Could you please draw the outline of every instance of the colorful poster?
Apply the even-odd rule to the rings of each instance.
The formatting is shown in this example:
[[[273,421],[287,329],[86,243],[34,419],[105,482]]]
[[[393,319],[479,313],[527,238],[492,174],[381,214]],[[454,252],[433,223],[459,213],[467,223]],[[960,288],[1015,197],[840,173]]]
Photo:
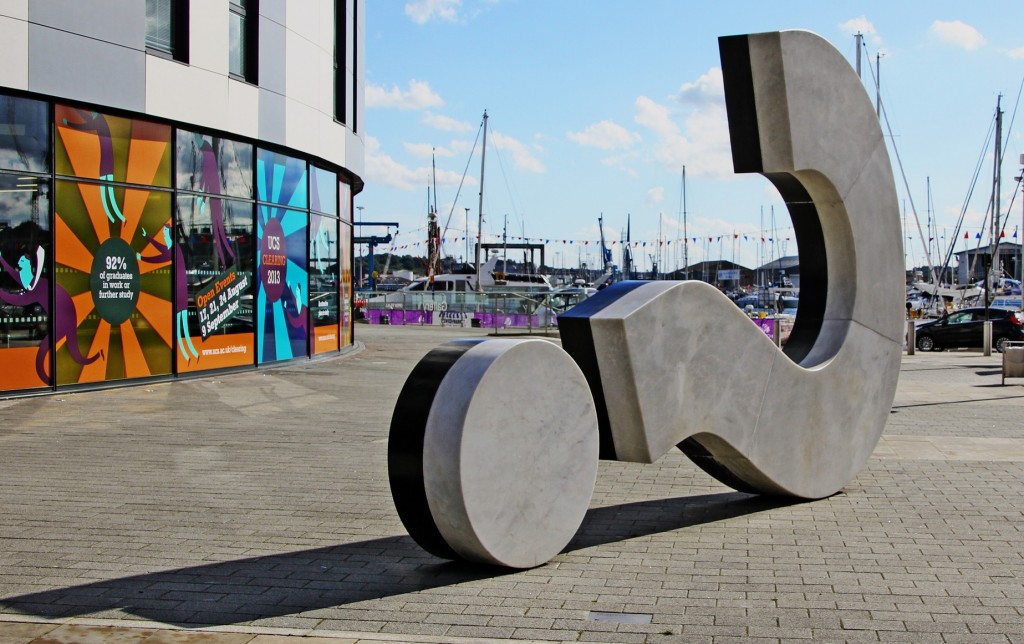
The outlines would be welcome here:
[[[56,281],[54,292],[54,336],[58,385],[94,382],[167,374],[171,373],[172,319],[171,252],[165,242],[159,253],[142,255],[148,246],[159,244],[158,238],[147,233],[147,228],[168,239],[170,226],[171,196],[168,192],[124,189],[119,207],[125,219],[116,223],[109,221],[104,206],[103,185],[58,180],[55,193],[55,247]]]
[[[253,207],[251,203],[196,195],[178,197],[177,216],[179,223],[179,246],[183,252],[181,274],[177,275],[179,293],[185,292],[185,300],[177,305],[186,311],[187,343],[183,346],[179,343],[176,359],[177,372],[182,373],[219,368],[253,365],[255,361],[255,344],[253,314],[253,295],[255,291],[254,260]]]
[[[312,354],[320,354],[339,350],[340,344],[339,314],[338,233],[339,220],[311,213],[310,217],[309,284],[310,311],[313,321]]]
[[[256,310],[257,362],[263,363],[308,355],[310,331],[308,259],[307,249],[308,215],[304,209],[308,206],[308,187],[305,161],[260,149],[257,153],[256,183],[257,187],[257,285]]]
[[[178,190],[245,199],[253,199],[253,145],[178,129],[176,144],[177,175],[175,184]]]
[[[55,171],[60,174],[89,180],[85,182],[59,180],[55,185],[54,256],[55,268],[53,338],[56,355],[56,384],[61,385],[170,374],[172,369],[172,278],[171,192],[149,189],[144,186],[170,186],[171,148],[169,126],[118,117],[57,105],[55,109]]]
[[[341,268],[340,285],[339,319],[341,334],[341,347],[351,346],[353,342],[353,322],[352,309],[353,305],[352,290],[352,226],[342,221],[340,225],[339,244],[339,264]]]
[[[257,255],[258,286],[256,311],[257,323],[257,361],[262,363],[307,355],[310,323],[308,292],[307,255],[306,251],[307,215],[304,211],[289,210],[260,204],[258,208],[257,229],[259,248]]]
[[[339,264],[341,268],[339,313],[341,333],[341,346],[345,347],[353,345],[353,282],[352,265],[353,259],[351,214],[352,208],[351,188],[347,183],[339,182],[339,215],[341,222],[339,237]]]
[[[57,130],[55,156],[55,172],[60,175],[100,181],[103,188],[101,195],[103,210],[112,223],[116,220],[125,221],[121,210],[123,189],[112,184],[123,183],[170,188],[172,159],[170,141],[171,130],[169,126],[146,121],[112,116],[57,104],[55,108],[55,123]]]
[[[50,298],[50,285],[52,278],[52,254],[49,224],[49,182],[40,178],[0,173],[0,364],[0,390],[28,389],[51,385]]]

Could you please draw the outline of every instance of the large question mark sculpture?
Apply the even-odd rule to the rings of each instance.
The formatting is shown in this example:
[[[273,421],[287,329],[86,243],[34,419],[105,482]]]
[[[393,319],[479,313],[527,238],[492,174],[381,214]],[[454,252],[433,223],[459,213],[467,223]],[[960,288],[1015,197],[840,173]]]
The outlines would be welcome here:
[[[650,464],[676,446],[717,479],[740,490],[813,499],[835,494],[857,473],[878,443],[895,393],[902,345],[903,257],[896,192],[884,139],[872,106],[857,76],[833,46],[811,32],[786,31],[719,38],[735,171],[761,173],[774,184],[788,204],[797,238],[801,267],[801,296],[796,324],[784,351],[779,349],[726,297],[704,282],[623,282],[607,288],[558,318],[563,351],[542,340],[485,340],[452,342],[429,353],[412,372],[398,400],[389,432],[389,477],[398,514],[415,541],[435,555],[521,568],[542,564],[562,550],[579,527],[594,489],[597,457]]]

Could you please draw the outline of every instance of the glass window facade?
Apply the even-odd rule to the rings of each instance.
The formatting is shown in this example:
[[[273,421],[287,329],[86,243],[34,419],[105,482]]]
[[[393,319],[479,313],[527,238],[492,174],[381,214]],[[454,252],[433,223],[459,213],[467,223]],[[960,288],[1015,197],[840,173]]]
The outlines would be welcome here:
[[[153,49],[169,54],[173,54],[173,0],[146,0],[146,46]]]
[[[253,200],[253,146],[247,143],[182,130],[178,130],[176,144],[176,157],[177,169],[176,186],[178,190]]]
[[[253,203],[206,196],[178,196],[177,200],[177,223],[175,234],[181,253],[181,261],[176,275],[178,296],[175,311],[178,334],[176,352],[178,373],[252,365],[254,352],[253,295],[254,291],[254,262]]]
[[[309,241],[310,314],[312,318],[312,334],[310,339],[313,353],[318,354],[336,351],[340,348],[341,336],[339,309],[340,296],[339,237],[339,221],[337,217],[338,179],[335,173],[311,165],[310,172],[310,224]]]
[[[176,355],[178,372],[188,372],[253,364],[254,345],[253,303],[255,258],[252,165],[253,147],[248,144],[179,129],[176,140],[177,176],[177,224],[175,232],[182,259],[176,276],[177,284],[176,324],[179,328]]]
[[[351,190],[335,172],[310,165],[306,160],[237,141],[140,119],[117,116],[66,105],[0,96],[0,360],[0,392],[85,384],[230,368],[331,353],[351,344]]]
[[[48,103],[23,98],[0,96],[0,364],[0,390],[41,388],[52,384],[51,284],[53,276],[51,209],[50,142],[51,127]]]
[[[184,63],[189,62],[189,26],[190,0],[145,0],[146,16],[145,31],[145,43],[148,50]]]
[[[262,363],[293,358],[307,353],[310,333],[308,255],[308,184],[306,163],[299,159],[259,148],[256,159],[257,211],[257,260],[258,282],[256,305],[257,339],[257,363]]]
[[[50,127],[48,113],[48,105],[44,102],[14,97],[0,96],[0,171],[10,170],[19,172],[48,173],[50,169]]]
[[[55,172],[61,179],[56,182],[54,200],[54,260],[56,271],[53,314],[56,385],[77,384],[171,374],[172,370],[172,250],[158,239],[161,229],[171,226],[171,127],[57,104],[54,109]]]
[[[339,264],[341,268],[340,281],[340,290],[341,294],[340,307],[341,346],[345,347],[353,345],[353,281],[352,268],[353,256],[352,195],[351,188],[347,183],[339,182],[339,212],[340,218],[339,241]]]
[[[246,40],[245,42],[246,20],[244,8],[240,8],[240,3],[231,2],[229,16],[229,73],[245,78],[245,72]]]
[[[229,73],[250,83],[257,83],[257,43],[259,22],[257,0],[229,0],[228,32],[229,56]]]
[[[50,300],[50,283],[52,279],[52,253],[49,220],[50,183],[45,179],[0,171],[0,285],[0,361],[4,366],[0,371],[0,389],[27,389],[47,386],[51,383]]]

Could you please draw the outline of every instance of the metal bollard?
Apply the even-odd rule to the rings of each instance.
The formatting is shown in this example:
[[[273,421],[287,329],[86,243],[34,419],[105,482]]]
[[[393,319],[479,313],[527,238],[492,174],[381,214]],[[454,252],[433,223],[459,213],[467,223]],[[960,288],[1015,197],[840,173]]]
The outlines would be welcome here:
[[[983,331],[983,356],[991,356],[992,348],[992,320],[988,320],[984,322]]]
[[[907,356],[915,355],[916,343],[916,328],[915,321],[912,319],[907,320],[906,344]]]

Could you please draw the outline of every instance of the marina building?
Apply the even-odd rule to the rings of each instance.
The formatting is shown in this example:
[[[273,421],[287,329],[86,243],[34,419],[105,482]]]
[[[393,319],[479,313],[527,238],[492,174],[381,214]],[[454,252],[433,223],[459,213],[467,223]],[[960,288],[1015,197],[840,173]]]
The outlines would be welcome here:
[[[4,0],[0,8],[0,212],[0,396],[242,369],[339,353],[352,343],[351,289],[352,199],[363,187],[363,0]]]

